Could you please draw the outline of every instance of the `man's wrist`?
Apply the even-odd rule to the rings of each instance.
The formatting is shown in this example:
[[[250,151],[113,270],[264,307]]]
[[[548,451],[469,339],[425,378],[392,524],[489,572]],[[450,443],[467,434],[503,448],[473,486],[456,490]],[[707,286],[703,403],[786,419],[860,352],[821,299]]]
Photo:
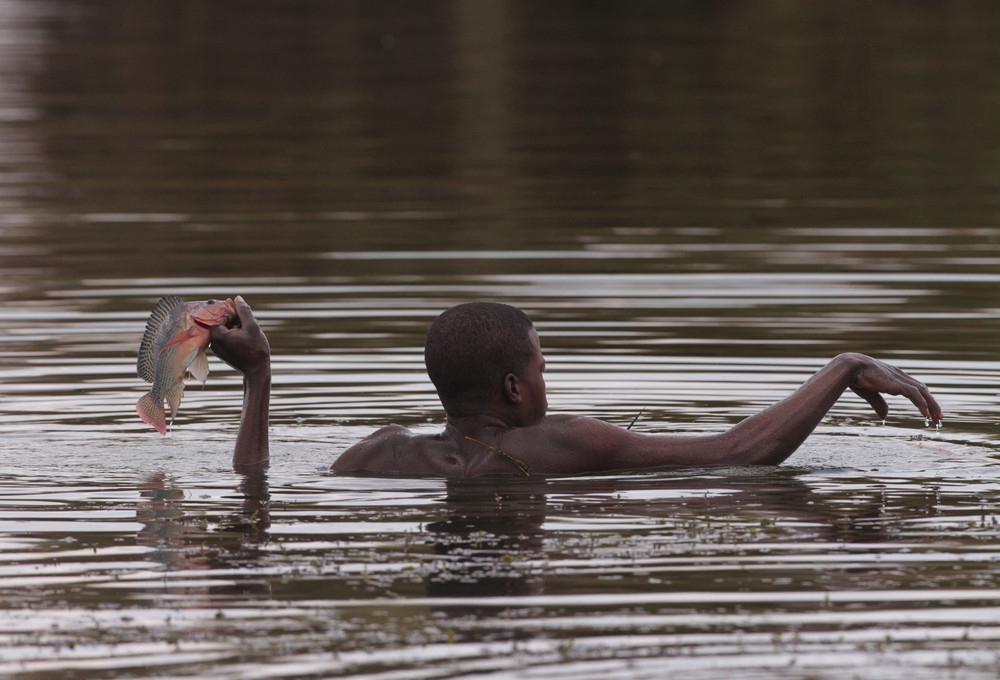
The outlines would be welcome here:
[[[258,385],[269,384],[271,379],[271,370],[270,361],[268,360],[255,365],[244,372],[244,382],[248,384],[253,384]]]

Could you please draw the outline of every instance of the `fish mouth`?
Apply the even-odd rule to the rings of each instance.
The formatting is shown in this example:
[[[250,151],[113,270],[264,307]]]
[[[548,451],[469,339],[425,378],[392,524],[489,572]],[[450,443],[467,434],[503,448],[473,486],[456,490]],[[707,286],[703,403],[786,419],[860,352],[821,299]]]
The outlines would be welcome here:
[[[231,297],[224,300],[211,299],[195,303],[187,303],[194,306],[190,313],[191,320],[200,327],[208,329],[214,326],[223,326],[229,329],[241,328],[241,324],[235,302]]]

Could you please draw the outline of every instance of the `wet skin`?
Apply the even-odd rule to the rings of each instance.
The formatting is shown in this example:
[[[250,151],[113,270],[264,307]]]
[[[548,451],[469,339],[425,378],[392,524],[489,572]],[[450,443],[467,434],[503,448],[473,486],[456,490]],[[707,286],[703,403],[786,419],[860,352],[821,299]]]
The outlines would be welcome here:
[[[269,399],[271,383],[270,350],[269,344],[249,306],[240,295],[234,299],[237,321],[228,325],[215,326],[211,328],[211,348],[218,357],[243,374],[244,392],[242,414],[235,447],[233,465],[238,472],[251,472],[266,468],[269,458],[268,430]]]
[[[529,330],[533,353],[521,375],[507,373],[490,401],[466,410],[474,415],[448,415],[443,432],[434,435],[416,434],[398,425],[385,426],[343,452],[331,468],[340,473],[461,478],[489,475],[566,474],[676,466],[771,465],[781,463],[800,446],[845,391],[851,389],[871,405],[881,420],[889,413],[883,394],[902,395],[911,401],[925,418],[940,423],[944,414],[927,387],[897,368],[862,354],[848,353],[837,356],[788,397],[722,433],[699,436],[642,434],[593,418],[568,415],[548,415],[544,376],[545,362],[536,331]],[[267,426],[270,379],[270,353],[267,340],[242,297],[235,298],[239,326],[232,328],[212,327],[212,346],[217,355],[244,375],[244,405],[233,459],[236,470],[266,466],[268,455]]]

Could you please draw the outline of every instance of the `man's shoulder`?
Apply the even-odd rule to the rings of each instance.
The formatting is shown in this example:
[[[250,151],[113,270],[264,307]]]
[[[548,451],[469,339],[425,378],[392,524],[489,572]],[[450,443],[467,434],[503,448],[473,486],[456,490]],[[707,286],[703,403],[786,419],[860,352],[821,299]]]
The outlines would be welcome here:
[[[533,425],[508,431],[504,437],[504,447],[511,447],[508,452],[528,464],[529,469],[541,473],[567,473],[571,474],[594,471],[606,467],[608,453],[618,447],[629,434],[625,429],[602,420],[586,416],[567,414],[551,414]]]
[[[570,414],[549,414],[536,423],[521,429],[526,436],[535,437],[543,434],[548,435],[573,437],[580,436],[592,436],[594,431],[620,430],[621,428],[606,421],[587,416]]]
[[[387,425],[377,430],[343,452],[333,464],[332,470],[336,472],[369,474],[400,475],[442,475],[438,468],[441,451],[449,447],[440,435],[418,434],[401,425]]]
[[[407,428],[400,425],[393,424],[384,426],[373,432],[344,451],[333,464],[333,470],[343,469],[344,470],[356,468],[359,463],[370,463],[372,459],[392,453],[400,444],[402,440],[411,440],[415,435]]]
[[[359,442],[356,446],[369,442],[374,442],[390,440],[400,438],[411,438],[415,436],[413,432],[408,428],[404,426],[396,424],[391,424],[382,427],[372,433]]]

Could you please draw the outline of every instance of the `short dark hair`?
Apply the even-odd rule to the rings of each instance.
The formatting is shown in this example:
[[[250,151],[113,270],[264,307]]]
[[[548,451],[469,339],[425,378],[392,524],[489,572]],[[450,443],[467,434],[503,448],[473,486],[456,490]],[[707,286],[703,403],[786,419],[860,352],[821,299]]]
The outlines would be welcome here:
[[[428,332],[425,345],[425,364],[430,378],[446,411],[450,413],[461,413],[469,408],[488,403],[508,373],[521,374],[534,350],[528,334],[534,324],[525,313],[513,306],[492,302],[472,302],[458,305],[447,310],[434,321]]]

